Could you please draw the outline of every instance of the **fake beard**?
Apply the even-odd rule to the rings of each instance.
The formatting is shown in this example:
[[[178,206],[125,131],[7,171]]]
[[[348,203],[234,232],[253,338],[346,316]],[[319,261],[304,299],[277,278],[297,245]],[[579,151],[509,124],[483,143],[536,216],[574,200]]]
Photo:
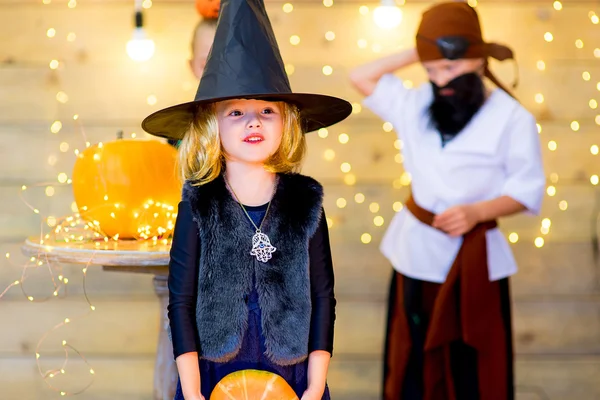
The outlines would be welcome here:
[[[454,136],[460,132],[468,123],[481,107],[485,100],[485,88],[482,80],[477,73],[467,73],[456,78],[448,83],[445,87],[441,88],[436,85],[432,82],[434,99],[429,109],[431,120],[434,126],[441,134],[446,135]],[[450,95],[441,95],[440,91],[444,89],[451,89],[455,92]]]

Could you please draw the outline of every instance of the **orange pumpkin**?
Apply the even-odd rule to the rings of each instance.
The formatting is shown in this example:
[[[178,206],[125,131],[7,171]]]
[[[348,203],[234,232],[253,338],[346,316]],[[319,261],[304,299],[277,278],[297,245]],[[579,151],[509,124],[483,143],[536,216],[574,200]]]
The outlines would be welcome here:
[[[220,0],[196,0],[195,5],[196,9],[200,16],[209,19],[214,19],[218,18],[219,11],[220,7]]]
[[[73,167],[72,180],[74,196],[81,217],[97,230],[110,237],[117,237],[121,239],[132,239],[160,237],[172,231],[177,210],[177,205],[181,197],[181,184],[176,173],[176,159],[177,151],[170,145],[154,140],[137,140],[123,139],[120,133],[120,138],[115,141],[91,146],[79,154]]]
[[[210,396],[210,400],[299,400],[294,391],[284,379],[280,376],[271,372],[248,369],[232,373],[223,378],[217,385]]]

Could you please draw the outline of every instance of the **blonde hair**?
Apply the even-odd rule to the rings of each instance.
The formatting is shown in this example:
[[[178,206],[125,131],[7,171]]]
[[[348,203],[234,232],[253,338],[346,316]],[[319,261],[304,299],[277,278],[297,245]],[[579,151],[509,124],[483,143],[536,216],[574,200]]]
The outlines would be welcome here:
[[[179,147],[178,160],[178,167],[183,181],[189,181],[194,185],[202,185],[210,182],[217,178],[224,170],[225,166],[226,156],[221,144],[220,136],[215,103],[204,106],[199,106],[189,130],[185,135]],[[306,152],[306,140],[300,124],[300,115],[296,106],[283,102],[276,102],[282,111],[283,125],[282,139],[279,147],[276,152],[265,161],[264,165],[267,170],[276,173],[290,173],[299,171]]]

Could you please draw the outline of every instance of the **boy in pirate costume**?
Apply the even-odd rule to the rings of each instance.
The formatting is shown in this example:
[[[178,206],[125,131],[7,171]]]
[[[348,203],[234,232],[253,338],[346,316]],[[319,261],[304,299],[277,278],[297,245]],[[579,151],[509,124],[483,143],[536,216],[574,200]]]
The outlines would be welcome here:
[[[510,248],[497,226],[497,218],[525,211],[537,214],[540,210],[545,184],[536,121],[501,85],[488,68],[488,57],[504,60],[512,57],[512,51],[504,46],[483,41],[477,12],[463,1],[437,4],[424,13],[416,37],[416,48],[386,57],[356,68],[350,76],[354,86],[367,97],[363,103],[383,119],[392,123],[403,143],[404,167],[412,178],[411,195],[404,209],[395,216],[381,244],[381,250],[394,267],[390,293],[384,369],[384,398],[389,400],[408,399],[506,400],[514,398],[511,318],[508,277],[518,270]],[[430,82],[415,89],[407,89],[392,72],[419,61],[427,72]],[[485,89],[484,76],[499,86],[494,90]]]

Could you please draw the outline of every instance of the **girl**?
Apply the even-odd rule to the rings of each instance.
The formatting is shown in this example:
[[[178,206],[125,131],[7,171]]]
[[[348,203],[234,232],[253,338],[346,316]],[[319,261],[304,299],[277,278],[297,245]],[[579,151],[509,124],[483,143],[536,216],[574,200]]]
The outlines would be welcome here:
[[[351,113],[351,105],[344,100],[322,95],[292,93],[278,48],[262,0],[231,0],[223,2],[214,43],[194,102],[167,108],[146,118],[142,125],[150,134],[182,141],[179,152],[182,175],[185,181],[173,237],[169,278],[170,300],[168,308],[174,353],[180,377],[176,399],[208,399],[216,384],[229,373],[245,369],[258,369],[273,372],[284,378],[302,400],[329,399],[326,377],[333,346],[333,331],[335,316],[334,278],[326,220],[322,207],[323,189],[316,180],[297,174],[305,151],[305,133],[339,122]]]

